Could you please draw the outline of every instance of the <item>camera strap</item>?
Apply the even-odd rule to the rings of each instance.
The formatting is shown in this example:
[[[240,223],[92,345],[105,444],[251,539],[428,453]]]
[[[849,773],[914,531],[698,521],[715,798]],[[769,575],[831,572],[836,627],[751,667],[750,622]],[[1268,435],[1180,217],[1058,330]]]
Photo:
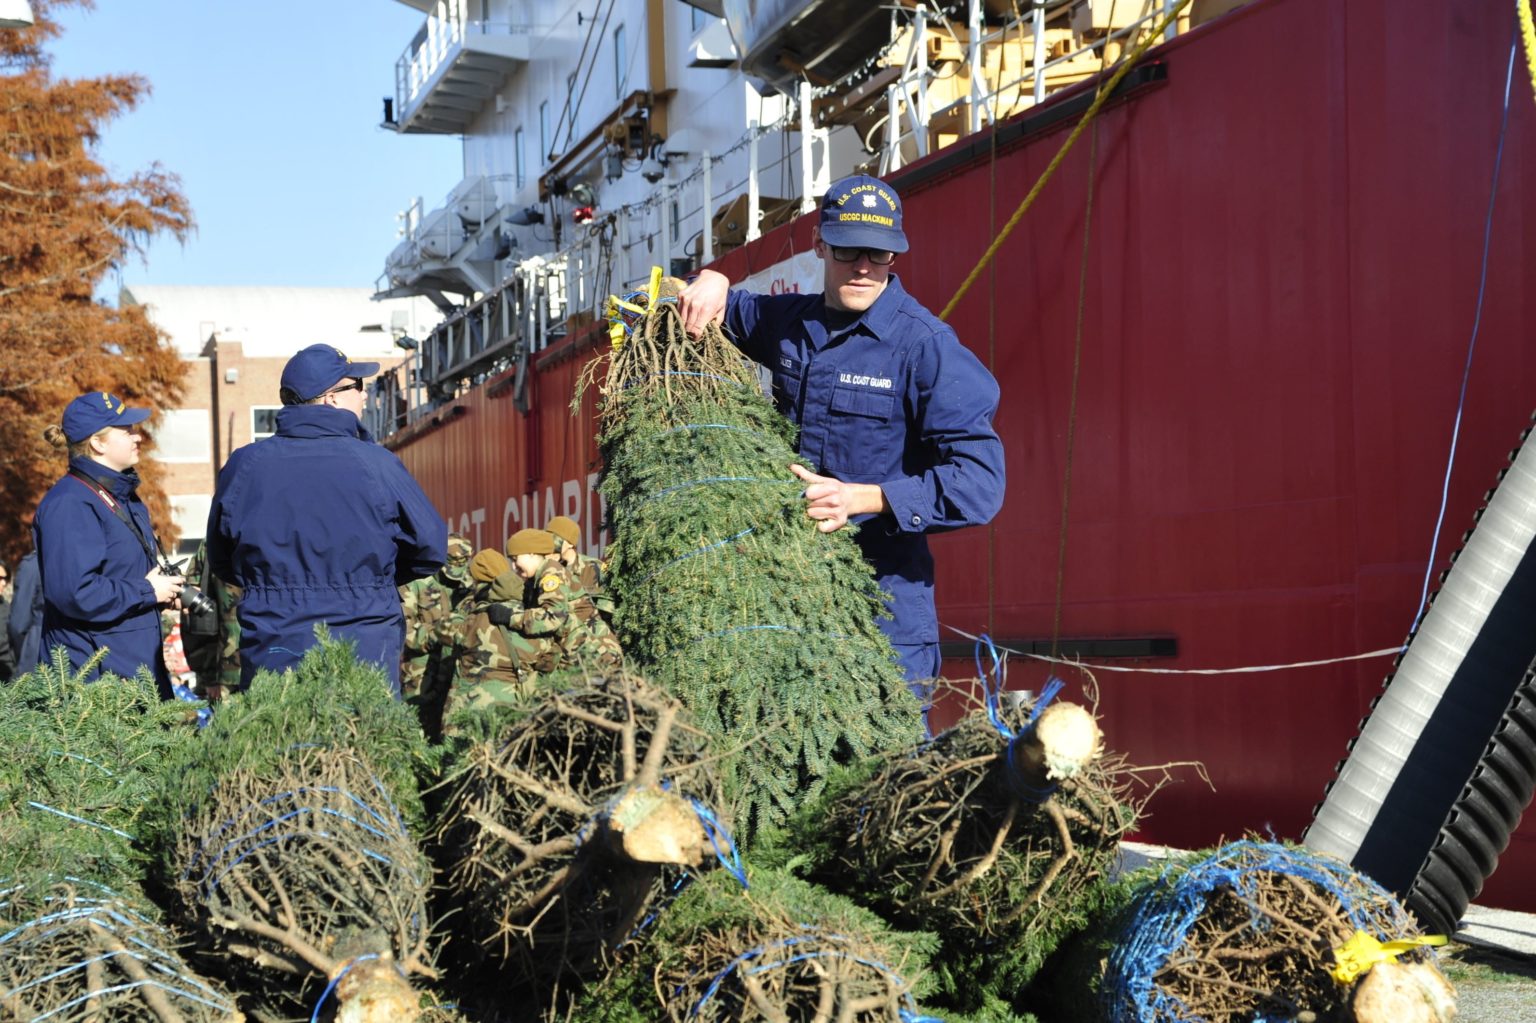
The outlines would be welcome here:
[[[160,568],[162,564],[156,554],[158,538],[153,547],[127,508],[96,480],[73,466],[68,469],[68,474],[85,485],[128,527],[141,544],[153,567]]]

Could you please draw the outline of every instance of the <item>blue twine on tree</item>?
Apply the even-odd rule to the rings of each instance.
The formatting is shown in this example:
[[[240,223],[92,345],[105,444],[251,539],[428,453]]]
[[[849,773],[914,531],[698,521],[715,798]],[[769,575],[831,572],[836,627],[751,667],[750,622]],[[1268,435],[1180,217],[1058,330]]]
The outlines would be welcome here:
[[[50,754],[87,763],[97,768],[104,774],[109,777],[116,777],[115,773],[110,769],[90,758],[83,755],[60,750],[49,750]]]
[[[743,889],[749,889],[749,882],[737,848],[731,835],[709,807],[696,797],[687,797],[710,839],[717,860],[741,885]]]
[[[306,836],[332,838],[336,836],[320,830],[285,831],[248,846],[219,870],[216,876],[211,876],[229,853],[260,835],[306,813],[323,815],[351,824],[380,839],[389,842],[404,839],[407,834],[404,824],[392,802],[385,797],[386,804],[394,814],[397,831],[390,832],[391,823],[355,794],[335,786],[319,786],[300,788],[263,799],[248,812],[281,800],[295,798],[307,792],[321,792],[343,796],[376,822],[376,827],[357,817],[329,807],[302,806],[264,822],[259,826],[229,841],[216,853],[208,855],[214,838],[233,828],[238,817],[227,820],[202,843],[181,876],[184,880],[202,863],[206,876],[200,886],[206,894],[217,890],[225,876],[247,858],[262,849],[291,838]],[[389,867],[396,866],[391,858],[363,844],[359,851],[366,857]],[[374,785],[382,790],[381,783],[373,777]]]
[[[794,479],[786,479],[720,476],[700,479],[670,486],[650,495],[635,503],[633,507],[638,508],[673,493],[700,486],[706,486],[724,483],[751,483],[755,484],[803,486],[802,480]]]
[[[788,626],[773,624],[759,624],[734,627],[714,632],[701,634],[690,639],[689,645],[709,639],[720,638],[736,634],[767,632],[801,635],[815,635],[840,640],[849,639],[846,635],[800,629]]]
[[[1180,951],[1213,890],[1229,887],[1252,906],[1257,898],[1252,886],[1260,873],[1278,873],[1308,881],[1336,900],[1354,927],[1386,941],[1414,930],[1402,906],[1376,883],[1345,864],[1299,849],[1266,842],[1242,841],[1229,844],[1177,876],[1173,864],[1165,867],[1160,878],[1133,903],[1133,908],[1106,963],[1101,992],[1104,1014],[1109,1023],[1153,1023],[1158,1020],[1187,1018],[1186,1006],[1156,985],[1154,977]],[[1255,927],[1267,922],[1255,912]]]
[[[983,687],[984,701],[989,721],[1004,738],[1011,740],[1016,739],[1016,733],[1003,721],[999,700],[1006,676],[1006,661],[988,635],[984,633],[977,638],[974,650],[974,657],[978,675]],[[982,658],[983,646],[990,653],[992,665],[990,670],[983,667]]]
[[[379,953],[368,953],[352,958],[347,964],[335,977],[331,979],[322,993],[313,1011],[310,1023],[318,1023],[320,1013],[326,1001],[339,983],[351,970],[358,962],[380,959]],[[398,963],[395,970],[399,971]]]
[[[681,562],[726,546],[754,532],[756,527],[749,527],[720,541],[687,553],[672,559],[641,579],[637,585],[643,585],[665,570]]]
[[[108,825],[95,821],[90,820],[38,802],[29,800],[27,805],[33,808],[51,813],[69,820],[108,832],[122,838],[133,841],[134,836]]]
[[[718,374],[699,371],[688,371],[672,370],[641,374],[625,386],[626,391],[638,385],[642,380],[651,378],[675,376],[710,379],[731,384],[740,388],[744,389],[748,386],[741,381]]]
[[[359,797],[336,786],[323,786],[311,787],[305,786],[291,791],[262,798],[255,806],[247,808],[246,813],[282,800],[296,797],[312,791],[344,796],[385,829],[390,828],[390,823]],[[201,859],[204,852],[219,835],[233,828],[239,818],[230,818],[213,831],[204,841],[181,876],[184,880]],[[401,835],[407,833],[403,821],[395,810],[396,825]],[[373,830],[374,835],[387,838],[394,837],[383,831]],[[376,779],[372,780],[383,796],[382,788]],[[385,794],[385,802],[394,808]]]
[[[836,956],[863,965],[894,978],[903,988],[901,996],[909,1005],[898,1010],[902,1023],[945,1023],[942,1019],[919,1014],[915,1008],[915,1002],[907,988],[906,982],[895,970],[880,962],[832,949],[825,949],[799,953],[777,961],[747,967],[746,972],[757,974],[802,962]],[[775,950],[792,948],[803,943],[819,940],[838,940],[838,936],[809,933],[801,936],[790,936],[740,954],[713,978],[702,996],[690,1009],[688,1018],[693,1019],[716,994],[731,974],[751,960]],[[802,929],[813,933],[812,928],[802,925]]]
[[[235,1007],[199,978],[179,972],[179,963],[171,953],[148,943],[134,934],[121,932],[119,928],[144,927],[169,936],[167,929],[120,903],[75,895],[65,910],[48,913],[20,924],[0,937],[0,945],[8,944],[36,928],[51,928],[36,936],[33,942],[51,940],[61,929],[50,925],[86,919],[91,925],[121,938],[125,948],[85,959],[15,987],[10,993],[16,994],[79,970],[122,956],[136,960],[154,972],[170,977],[172,982],[149,978],[89,991],[36,1017],[38,1021],[45,1020],[101,996],[146,988],[154,988],[183,1000],[196,1003],[227,1015]],[[65,875],[64,880],[94,889],[116,901],[122,897],[101,883]],[[49,904],[65,901],[57,896],[43,896],[43,904]],[[24,889],[24,884],[2,892],[0,896],[10,896]],[[137,945],[143,952],[132,951],[127,945]]]
[[[1015,755],[1017,744],[1030,737],[1041,714],[1066,685],[1060,678],[1051,677],[1035,700],[1024,728],[1016,731],[1004,720],[1000,697],[1006,681],[1006,654],[1001,652],[987,634],[983,633],[977,639],[974,650],[976,668],[983,687],[984,702],[989,721],[1001,736],[1008,740],[1005,752],[1006,775],[1010,789],[1022,798],[1035,803],[1042,802],[1059,789],[1059,785],[1051,785],[1043,789],[1032,786],[1018,770]],[[991,667],[983,665],[983,651],[991,657]]]
[[[1034,702],[1025,728],[1008,741],[1006,753],[1009,786],[1021,797],[1033,803],[1042,803],[1059,789],[1059,784],[1052,784],[1042,789],[1029,784],[1018,768],[1015,756],[1017,744],[1033,735],[1039,718],[1043,712],[1064,688],[1066,684],[1059,678],[1051,677],[1047,682]]]
[[[686,424],[664,430],[640,439],[645,440],[653,440],[680,432],[699,430],[721,430],[746,433],[751,436],[760,438],[768,436],[759,431],[751,430],[747,428],[730,424]]]

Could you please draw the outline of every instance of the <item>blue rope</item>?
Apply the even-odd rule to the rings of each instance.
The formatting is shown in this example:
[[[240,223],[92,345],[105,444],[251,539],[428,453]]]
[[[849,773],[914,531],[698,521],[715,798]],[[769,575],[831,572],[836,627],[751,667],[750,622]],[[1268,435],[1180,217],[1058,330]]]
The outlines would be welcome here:
[[[803,486],[802,480],[794,479],[789,480],[769,478],[720,476],[701,479],[673,485],[648,496],[636,503],[633,507],[638,508],[673,493],[700,486],[705,486],[723,483],[748,483],[774,485],[786,485]]]
[[[1017,767],[1015,756],[1017,744],[1031,736],[1041,714],[1064,688],[1065,683],[1055,676],[1049,679],[1034,702],[1025,727],[1017,732],[1004,721],[1000,699],[1006,680],[1006,655],[1001,653],[987,634],[983,633],[976,640],[974,656],[978,676],[982,682],[985,706],[989,721],[1001,736],[1008,740],[1004,756],[1005,772],[1010,789],[1023,798],[1034,803],[1041,803],[1060,787],[1053,784],[1041,790],[1028,783]],[[984,666],[983,651],[990,657],[991,667]]]
[[[1004,738],[1011,740],[1017,738],[1016,733],[1003,721],[999,700],[1006,676],[1005,661],[988,635],[984,633],[977,638],[974,651],[977,674],[983,685],[985,705],[989,721]],[[983,646],[989,652],[992,662],[991,670],[984,668],[982,660]]]
[[[750,436],[762,438],[767,436],[760,431],[751,430],[744,427],[728,424],[684,424],[638,439],[645,440],[654,440],[684,431],[705,430],[721,430],[746,433]]]
[[[87,819],[46,805],[35,801],[28,801],[27,805],[33,808],[55,814],[66,819],[111,833],[119,837],[132,841],[134,840],[134,836],[105,824]]]
[[[689,640],[689,645],[709,639],[721,638],[736,634],[766,632],[773,632],[800,635],[812,635],[841,640],[849,639],[846,635],[800,629],[783,625],[769,624],[738,626],[714,632],[701,634]]]
[[[687,797],[710,839],[717,860],[741,885],[744,890],[750,887],[745,869],[740,858],[739,852],[731,835],[706,804],[694,797]]]
[[[372,782],[393,814],[395,830],[390,832],[391,823],[358,796],[336,786],[305,787],[265,798],[245,812],[250,813],[281,800],[291,799],[309,792],[321,792],[343,796],[380,826],[376,827],[359,818],[330,807],[301,806],[278,816],[229,841],[215,854],[210,852],[215,838],[233,829],[238,818],[231,818],[214,831],[200,846],[181,876],[184,880],[200,865],[204,873],[199,886],[206,896],[217,891],[225,877],[246,859],[263,849],[290,839],[305,837],[333,839],[339,836],[323,830],[309,829],[282,831],[267,839],[250,844],[231,860],[224,862],[232,850],[251,842],[258,836],[304,814],[324,815],[350,824],[386,842],[400,841],[408,833],[398,811],[383,791],[382,785],[376,777],[370,777]],[[363,843],[359,850],[365,857],[389,867],[397,865],[391,858]]]
[[[1384,939],[1411,932],[1412,924],[1400,905],[1372,881],[1341,862],[1277,844],[1245,841],[1227,845],[1178,876],[1173,865],[1166,866],[1161,877],[1133,903],[1132,913],[1108,959],[1101,988],[1105,1018],[1111,1023],[1152,1023],[1157,1020],[1189,1018],[1185,1007],[1155,984],[1156,974],[1183,948],[1187,935],[1204,909],[1209,893],[1227,887],[1251,904],[1258,898],[1253,884],[1262,873],[1278,873],[1306,880],[1337,901],[1354,927]],[[1266,921],[1255,913],[1254,926],[1264,926]]]
[[[172,954],[130,933],[124,933],[112,924],[128,928],[148,928],[168,936],[166,929],[126,907],[95,899],[76,898],[68,909],[43,915],[19,925],[0,937],[0,946],[41,928],[43,933],[29,934],[31,945],[40,944],[65,931],[65,927],[49,927],[55,923],[88,920],[94,925],[123,939],[125,945],[137,946],[147,954],[137,954],[129,948],[104,953],[61,968],[16,987],[13,993],[25,991],[118,956],[126,956],[144,964],[152,970],[169,976],[176,984],[150,979],[90,991],[37,1017],[44,1020],[97,997],[129,991],[144,987],[153,987],[182,999],[206,1006],[222,1013],[230,1013],[234,1007],[209,985],[195,977],[178,972],[179,963]],[[109,888],[98,883],[66,876],[67,881],[98,889],[115,899],[120,897]],[[45,896],[42,901],[46,904],[63,902],[62,896]],[[2,893],[7,896],[23,890],[25,886],[19,886]]]
[[[336,786],[324,786],[310,787],[306,786],[284,793],[277,794],[264,798],[244,812],[243,816],[282,800],[294,798],[310,792],[318,792],[344,796],[386,830],[391,823],[357,796]],[[231,818],[216,828],[200,846],[181,876],[183,880],[195,869],[214,839],[223,833],[232,829],[240,818]],[[397,833],[391,834],[359,822],[359,826],[386,840],[395,840],[406,834],[406,828],[395,809]],[[220,857],[233,845],[253,836],[276,822],[270,821],[260,827],[232,841],[219,853]],[[381,790],[387,804],[394,810],[393,804]],[[380,783],[374,778],[375,787],[380,787]]]
[[[722,540],[672,559],[659,567],[641,579],[637,585],[643,585],[667,569],[681,562],[729,545],[735,541],[743,538],[755,531],[755,527],[750,527]]]
[[[727,383],[745,389],[748,385],[739,380],[717,374],[698,371],[662,371],[654,373],[642,374],[626,385],[626,390],[637,386],[642,380],[658,377],[675,376],[711,379]]]
[[[1511,42],[1503,100],[1503,109],[1484,228],[1481,264],[1474,319],[1460,390],[1438,513],[1432,537],[1432,544],[1421,594],[1421,601],[1409,634],[1416,633],[1427,607],[1429,590],[1435,567],[1439,540],[1448,502],[1448,496],[1475,349],[1480,329],[1487,284],[1494,213],[1509,121],[1512,82],[1519,42],[1518,18]]]
[[[688,1019],[696,1018],[702,1009],[716,994],[731,974],[741,967],[747,972],[755,975],[801,962],[836,957],[858,963],[894,978],[903,989],[902,997],[909,1005],[900,1009],[901,1023],[945,1023],[940,1018],[919,1015],[905,981],[895,970],[880,962],[845,953],[836,949],[817,949],[796,954],[784,959],[746,967],[749,961],[778,949],[788,949],[809,942],[838,940],[837,936],[809,933],[805,935],[788,937],[740,954],[713,978],[702,996],[690,1009]]]
[[[369,953],[355,957],[349,961],[345,967],[328,983],[314,1009],[310,1023],[318,1023],[320,1013],[326,1001],[339,983],[351,970],[357,963],[368,960],[375,960],[381,957],[376,953]],[[397,964],[396,969],[400,969]]]
[[[49,752],[53,755],[76,760],[89,764],[97,768],[104,774],[109,777],[116,777],[115,773],[109,769],[88,757],[79,754],[58,750],[50,750]]]

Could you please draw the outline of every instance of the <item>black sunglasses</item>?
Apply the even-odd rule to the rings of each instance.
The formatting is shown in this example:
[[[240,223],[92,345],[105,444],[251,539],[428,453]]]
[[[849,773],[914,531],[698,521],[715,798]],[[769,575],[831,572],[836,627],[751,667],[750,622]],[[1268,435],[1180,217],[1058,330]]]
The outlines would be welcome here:
[[[350,390],[356,390],[361,391],[364,387],[364,382],[362,378],[352,378],[351,383],[341,386],[334,387],[325,393],[332,394],[343,393]]]
[[[865,248],[830,246],[833,259],[839,262],[848,263],[856,262],[862,256],[874,265],[890,265],[896,257],[896,253],[892,251]]]

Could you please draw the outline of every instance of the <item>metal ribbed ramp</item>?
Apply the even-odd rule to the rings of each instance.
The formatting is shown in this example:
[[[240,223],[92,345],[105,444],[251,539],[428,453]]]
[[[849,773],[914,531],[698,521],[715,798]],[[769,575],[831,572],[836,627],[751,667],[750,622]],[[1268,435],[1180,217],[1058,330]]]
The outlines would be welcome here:
[[[1309,848],[1339,856],[1404,898],[1426,926],[1449,934],[1492,872],[1536,786],[1536,690],[1531,683],[1536,644],[1536,450],[1528,429],[1467,537],[1328,790],[1303,840]]]

